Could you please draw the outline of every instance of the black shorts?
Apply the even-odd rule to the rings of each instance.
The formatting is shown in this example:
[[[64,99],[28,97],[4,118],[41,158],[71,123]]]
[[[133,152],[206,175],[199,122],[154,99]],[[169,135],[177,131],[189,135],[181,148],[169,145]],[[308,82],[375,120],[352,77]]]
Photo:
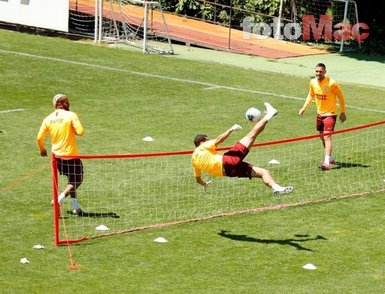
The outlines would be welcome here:
[[[76,187],[80,185],[82,183],[83,179],[83,165],[81,160],[77,158],[75,159],[71,159],[67,160],[60,158],[55,158],[57,163],[57,168],[60,174],[60,175],[64,175],[68,177],[68,183],[73,185]]]

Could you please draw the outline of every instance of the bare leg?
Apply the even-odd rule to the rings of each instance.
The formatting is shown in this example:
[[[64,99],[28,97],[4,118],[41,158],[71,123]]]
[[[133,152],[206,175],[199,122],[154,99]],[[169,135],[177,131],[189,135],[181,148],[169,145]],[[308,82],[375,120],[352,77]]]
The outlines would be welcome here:
[[[252,172],[251,176],[254,177],[262,178],[263,181],[267,186],[272,187],[277,183],[275,181],[268,170],[261,168],[253,166]]]
[[[320,134],[324,134],[326,136],[322,136],[321,139],[324,149],[324,158],[323,162],[319,165],[320,168],[324,170],[329,170],[330,168],[330,164],[333,163],[334,163],[334,161],[332,157],[332,139],[329,131],[321,131]]]
[[[264,129],[268,121],[279,112],[269,104],[265,102],[264,104],[266,108],[266,114],[261,120],[256,123],[248,134],[239,141],[243,145],[249,150],[250,150],[255,141],[257,137]],[[268,170],[254,166],[253,165],[251,173],[251,177],[255,177],[262,178],[263,182],[268,186],[272,188],[275,194],[285,194],[293,192],[293,187],[289,186],[287,187],[283,187],[277,184],[272,176]]]
[[[331,135],[327,135],[323,137],[323,143],[325,152],[325,156],[331,156],[332,154],[332,142]],[[325,134],[327,133],[331,133],[329,132],[325,132]]]
[[[325,143],[324,136],[321,136],[320,138],[324,149],[325,149]],[[323,134],[323,131],[320,131],[319,133],[320,135]]]
[[[268,170],[261,168],[253,166],[252,170],[251,177],[255,177],[262,178],[262,179],[265,184],[273,189],[274,194],[287,194],[292,192],[294,188],[291,186],[283,187],[277,184],[272,176]]]
[[[256,123],[248,134],[239,141],[240,143],[250,150],[250,149],[254,143],[257,137],[264,129],[268,121],[264,118],[261,119],[261,120]]]
[[[72,194],[70,193],[74,193],[75,189],[74,191],[74,185],[70,184],[69,183],[63,192],[63,193],[67,198],[67,196]]]

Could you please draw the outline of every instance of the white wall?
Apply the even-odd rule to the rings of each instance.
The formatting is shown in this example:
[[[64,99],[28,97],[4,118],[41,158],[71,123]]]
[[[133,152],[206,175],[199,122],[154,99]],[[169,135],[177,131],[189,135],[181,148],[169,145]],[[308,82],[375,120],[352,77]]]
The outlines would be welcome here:
[[[0,0],[0,21],[36,27],[68,32],[69,6],[69,0]]]

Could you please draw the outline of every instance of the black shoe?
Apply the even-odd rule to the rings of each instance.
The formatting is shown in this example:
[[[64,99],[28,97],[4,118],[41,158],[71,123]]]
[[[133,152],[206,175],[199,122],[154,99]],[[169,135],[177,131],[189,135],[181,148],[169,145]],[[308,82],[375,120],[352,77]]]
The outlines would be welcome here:
[[[85,214],[82,210],[81,208],[76,208],[78,209],[73,208],[75,209],[71,209],[73,210],[71,211],[73,215],[83,216]]]

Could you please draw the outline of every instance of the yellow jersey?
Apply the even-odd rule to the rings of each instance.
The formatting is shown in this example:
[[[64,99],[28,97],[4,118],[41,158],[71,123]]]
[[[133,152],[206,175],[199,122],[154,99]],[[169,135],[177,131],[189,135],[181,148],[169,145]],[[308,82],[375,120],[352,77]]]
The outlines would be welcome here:
[[[317,113],[322,116],[338,115],[337,104],[337,97],[338,97],[340,108],[340,110],[343,114],[345,111],[345,99],[343,94],[338,84],[332,79],[326,76],[325,76],[323,80],[320,82],[315,78],[310,81],[310,87],[308,96],[304,106],[305,110],[310,104],[314,98],[316,99]]]
[[[73,112],[62,109],[56,109],[55,111],[46,117],[43,121],[38,134],[37,137],[38,144],[40,151],[45,149],[44,144],[45,136],[49,133],[51,138],[52,146],[52,152],[56,155],[64,155],[68,156],[73,155],[78,155],[78,149],[76,141],[76,135],[82,136],[84,134],[84,130],[77,115]]]
[[[194,172],[194,177],[200,177],[203,171],[213,176],[223,176],[223,162],[222,164],[223,155],[219,154],[216,150],[216,146],[213,139],[208,141],[204,142],[200,146],[196,147],[192,155],[192,164]]]

